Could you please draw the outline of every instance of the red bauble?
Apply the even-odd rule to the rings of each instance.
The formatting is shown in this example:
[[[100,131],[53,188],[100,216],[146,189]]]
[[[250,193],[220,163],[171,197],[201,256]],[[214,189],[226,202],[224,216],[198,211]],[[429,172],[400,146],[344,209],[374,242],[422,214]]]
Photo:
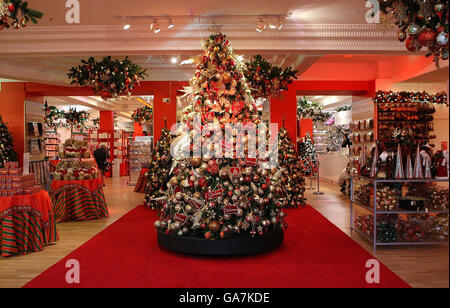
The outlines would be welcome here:
[[[13,3],[9,3],[8,8],[9,11],[12,12],[15,10],[15,5]]]
[[[420,45],[425,46],[435,43],[437,35],[436,31],[430,28],[427,28],[420,32],[417,39]]]
[[[405,45],[407,49],[408,50],[412,52],[416,52],[420,50],[422,47],[418,41],[413,37],[408,37],[406,40]]]
[[[200,178],[198,182],[199,187],[203,188],[207,186],[207,182],[206,178]]]

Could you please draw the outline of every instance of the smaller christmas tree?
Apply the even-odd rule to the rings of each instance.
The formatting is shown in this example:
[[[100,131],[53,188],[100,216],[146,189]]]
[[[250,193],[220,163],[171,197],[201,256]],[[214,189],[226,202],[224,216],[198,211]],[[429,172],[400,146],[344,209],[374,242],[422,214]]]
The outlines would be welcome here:
[[[152,154],[147,177],[147,183],[145,199],[145,204],[153,209],[161,209],[163,202],[162,202],[165,198],[165,192],[169,178],[170,167],[172,163],[172,157],[170,151],[172,138],[169,131],[167,129],[163,129],[161,133],[161,137],[156,144]]]
[[[299,162],[299,158],[296,152],[295,147],[290,138],[287,129],[283,127],[279,132],[279,143],[278,147],[279,151],[279,161],[280,167],[283,171],[282,185],[286,195],[286,202],[288,207],[296,208],[301,206],[305,206],[306,199],[304,198],[305,186],[305,180],[303,176]]]
[[[300,160],[300,166],[302,170],[302,175],[307,176],[314,174],[318,169],[318,157],[309,132],[307,132],[304,142],[300,144],[299,152]]]
[[[4,123],[0,114],[0,168],[4,168],[4,163],[10,161],[14,161],[17,159],[17,155],[15,151],[13,149],[13,141],[12,136],[8,128],[7,123]]]

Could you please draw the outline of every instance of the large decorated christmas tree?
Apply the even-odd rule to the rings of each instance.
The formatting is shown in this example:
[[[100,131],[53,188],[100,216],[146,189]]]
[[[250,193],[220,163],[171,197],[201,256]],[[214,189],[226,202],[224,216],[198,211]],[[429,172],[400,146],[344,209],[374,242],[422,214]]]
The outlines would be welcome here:
[[[17,159],[17,155],[15,151],[13,149],[13,141],[12,136],[8,128],[7,124],[3,122],[1,115],[0,116],[0,168],[4,168],[4,162],[13,161]]]
[[[192,102],[184,114],[185,133],[175,139],[172,143],[174,160],[171,168],[167,199],[164,204],[160,214],[160,219],[154,223],[158,229],[170,236],[179,237],[186,235],[207,239],[226,239],[239,237],[264,236],[287,227],[286,216],[282,210],[284,206],[281,185],[282,172],[276,168],[261,168],[260,162],[265,159],[255,159],[248,156],[249,144],[255,140],[253,135],[235,135],[233,142],[220,142],[229,124],[258,125],[259,134],[263,134],[259,125],[261,113],[252,96],[243,73],[244,64],[237,59],[229,42],[223,34],[211,35],[204,43],[204,53],[198,58],[197,69],[185,93]],[[186,148],[192,153],[196,151],[195,131],[203,128],[201,138],[203,149],[201,157],[181,158],[176,154],[179,149]],[[238,139],[244,143],[244,157],[229,158],[225,155],[221,156],[226,149],[238,148]],[[214,143],[208,144],[208,140],[213,140],[221,144],[220,148]],[[213,134],[210,133],[210,127],[214,127]],[[206,147],[211,153],[204,153]],[[191,137],[195,144],[190,144]]]
[[[145,204],[153,209],[161,209],[162,205],[166,198],[166,192],[170,169],[172,162],[172,157],[170,151],[170,147],[172,138],[169,131],[166,129],[162,129],[161,136],[152,152],[152,156],[149,165],[147,179],[147,184],[145,192]]]
[[[280,166],[283,170],[282,185],[284,191],[286,195],[287,207],[296,208],[301,206],[305,206],[305,202],[306,200],[304,196],[305,188],[305,180],[302,174],[302,170],[299,157],[296,152],[295,145],[291,140],[289,136],[289,133],[285,127],[282,127],[279,132],[279,144],[278,148],[279,154],[279,162]]]

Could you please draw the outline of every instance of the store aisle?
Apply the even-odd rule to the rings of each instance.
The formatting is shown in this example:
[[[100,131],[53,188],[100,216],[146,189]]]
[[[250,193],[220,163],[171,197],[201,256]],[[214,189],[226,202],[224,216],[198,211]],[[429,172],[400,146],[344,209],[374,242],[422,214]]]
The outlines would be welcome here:
[[[428,246],[388,247],[378,248],[376,257],[395,273],[413,287],[418,288],[449,288],[449,247],[445,246]],[[343,195],[339,191],[338,186],[321,181],[321,190],[326,194],[319,196],[314,195],[312,191],[307,191],[306,196],[308,200],[307,203],[311,205],[346,234],[350,236],[350,201]],[[372,247],[367,241],[355,233],[353,233],[353,239],[370,253],[372,253]]]
[[[116,221],[138,205],[143,203],[143,194],[133,192],[134,187],[127,186],[128,177],[122,177],[124,178],[106,179],[106,185],[104,189],[110,217],[109,219],[105,219],[85,222],[75,222],[56,224],[60,239],[55,245],[49,246],[43,251],[38,253],[10,258],[0,258],[0,288],[5,287],[21,287],[26,283],[31,280],[50,267]]]

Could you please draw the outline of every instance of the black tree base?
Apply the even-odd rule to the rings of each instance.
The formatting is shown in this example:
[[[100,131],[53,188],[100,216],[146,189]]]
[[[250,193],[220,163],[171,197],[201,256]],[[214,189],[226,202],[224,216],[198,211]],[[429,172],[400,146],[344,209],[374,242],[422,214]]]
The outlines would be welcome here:
[[[158,231],[158,241],[160,245],[167,249],[182,253],[197,255],[220,256],[249,255],[273,250],[283,243],[284,237],[283,230],[280,229],[263,236],[252,237],[247,235],[242,235],[239,237],[231,239],[215,240],[208,240],[192,236],[183,236],[179,237],[168,235],[162,231]]]

